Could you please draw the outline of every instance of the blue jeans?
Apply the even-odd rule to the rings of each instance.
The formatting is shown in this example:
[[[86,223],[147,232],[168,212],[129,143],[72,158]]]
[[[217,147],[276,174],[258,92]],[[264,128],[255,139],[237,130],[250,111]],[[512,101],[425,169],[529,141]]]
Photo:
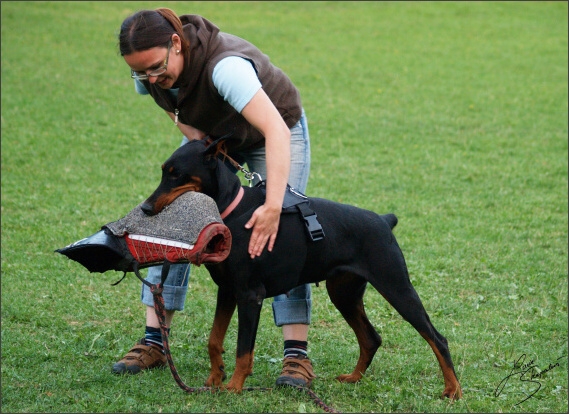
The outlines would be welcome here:
[[[310,324],[311,312],[311,286],[307,284],[295,288],[286,295],[275,296],[272,306],[275,323],[278,327],[287,324]],[[300,191],[305,193],[310,170],[310,144],[308,126],[304,111],[298,123],[291,128],[291,166],[289,178],[289,184]],[[188,287],[190,264],[176,264],[171,266],[169,273],[164,285],[163,295],[166,310],[183,310]],[[266,178],[266,162],[265,147],[254,150],[241,152],[235,157],[238,162],[246,162],[249,171],[259,173],[262,178]],[[154,284],[160,282],[162,265],[149,268],[146,280]],[[148,306],[153,306],[153,297],[147,286],[143,284],[141,298],[143,303]],[[189,141],[184,137],[182,145]]]

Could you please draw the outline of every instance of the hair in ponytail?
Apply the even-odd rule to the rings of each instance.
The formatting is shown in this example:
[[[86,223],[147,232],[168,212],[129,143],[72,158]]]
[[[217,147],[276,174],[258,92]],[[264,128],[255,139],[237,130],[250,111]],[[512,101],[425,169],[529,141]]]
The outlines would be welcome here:
[[[119,36],[119,49],[121,56],[129,55],[134,52],[146,50],[156,47],[167,47],[168,44],[173,34],[178,34],[181,40],[182,46],[182,51],[184,55],[189,48],[189,44],[184,35],[182,23],[176,14],[171,9],[165,8],[159,8],[155,10],[145,10],[139,11],[131,15],[124,20],[121,26]]]

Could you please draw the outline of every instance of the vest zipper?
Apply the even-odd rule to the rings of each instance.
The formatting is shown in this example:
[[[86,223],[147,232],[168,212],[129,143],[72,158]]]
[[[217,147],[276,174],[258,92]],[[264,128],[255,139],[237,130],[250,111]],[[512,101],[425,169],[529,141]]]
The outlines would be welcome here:
[[[179,111],[176,107],[175,112],[175,117],[174,121],[175,125],[178,125],[178,117]]]

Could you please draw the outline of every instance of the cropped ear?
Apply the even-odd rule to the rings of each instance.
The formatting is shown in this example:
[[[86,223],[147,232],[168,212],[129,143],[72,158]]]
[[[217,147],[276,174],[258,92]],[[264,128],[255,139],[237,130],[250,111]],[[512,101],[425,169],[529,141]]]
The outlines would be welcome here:
[[[215,139],[213,137],[209,137],[206,142],[210,143],[209,144],[204,153],[205,157],[216,156],[223,150],[225,150],[225,141],[233,135],[234,131],[233,131],[219,138]]]

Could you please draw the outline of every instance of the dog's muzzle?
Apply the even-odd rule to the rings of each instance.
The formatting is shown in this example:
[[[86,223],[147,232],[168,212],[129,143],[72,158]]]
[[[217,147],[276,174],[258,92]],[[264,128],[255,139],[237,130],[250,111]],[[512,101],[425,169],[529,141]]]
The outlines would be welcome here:
[[[218,263],[226,259],[231,249],[231,233],[221,219],[215,202],[207,195],[196,192],[188,192],[181,195],[160,213],[154,216],[147,216],[139,205],[123,218],[105,225],[96,233],[56,251],[81,264],[91,272],[105,272],[109,270],[126,271],[163,264],[166,260],[171,263],[192,263],[198,265],[205,263]]]

